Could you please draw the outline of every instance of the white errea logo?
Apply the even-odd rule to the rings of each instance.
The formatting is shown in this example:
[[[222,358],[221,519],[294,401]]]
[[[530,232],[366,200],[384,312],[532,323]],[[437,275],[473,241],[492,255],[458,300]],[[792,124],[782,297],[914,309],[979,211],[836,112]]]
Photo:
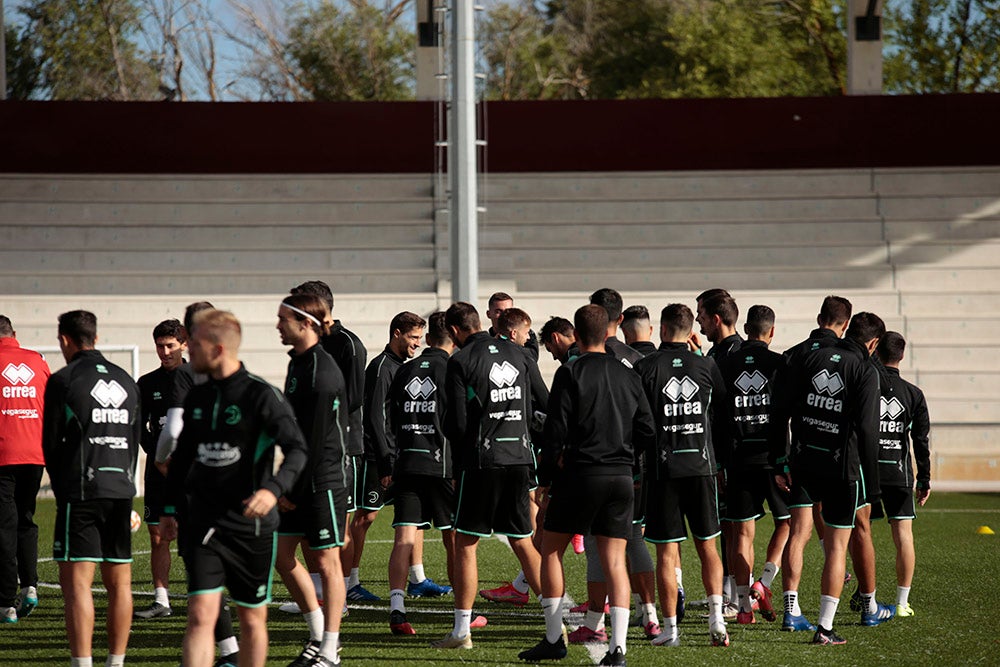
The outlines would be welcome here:
[[[746,371],[742,372],[735,382],[736,387],[740,389],[745,394],[749,394],[752,392],[758,393],[767,385],[767,379],[760,371],[756,370],[751,374],[747,373]]]
[[[701,401],[690,401],[699,392],[699,385],[688,376],[685,376],[681,379],[671,378],[664,387],[662,391],[673,403],[664,403],[663,410],[665,417],[676,417],[686,415],[703,414],[703,409]]]
[[[906,410],[898,399],[894,397],[887,401],[885,397],[880,397],[880,409],[881,417],[894,420],[898,417]]]
[[[676,402],[681,398],[688,402],[699,390],[699,385],[688,376],[684,376],[684,379],[671,378],[662,390],[665,395],[672,401]]]
[[[832,397],[838,394],[844,388],[844,384],[842,379],[838,372],[831,374],[825,369],[815,375],[812,379],[812,383],[818,393],[825,393]]]
[[[412,399],[416,400],[421,399],[427,400],[436,390],[436,386],[431,378],[420,378],[414,377],[405,385],[405,389]]]
[[[129,423],[129,417],[128,410],[118,408],[128,399],[128,392],[115,380],[107,382],[101,378],[93,387],[90,394],[102,407],[93,409],[91,417],[94,423],[104,423],[125,424]]]
[[[2,377],[8,381],[12,386],[4,386],[2,392],[3,398],[37,398],[37,389],[33,386],[28,386],[35,375],[34,371],[27,365],[23,363],[16,365],[9,363],[2,372]]]
[[[489,373],[489,380],[499,388],[490,391],[490,400],[495,403],[522,398],[521,387],[515,384],[519,376],[519,371],[509,361],[504,360],[502,364],[494,362]]]

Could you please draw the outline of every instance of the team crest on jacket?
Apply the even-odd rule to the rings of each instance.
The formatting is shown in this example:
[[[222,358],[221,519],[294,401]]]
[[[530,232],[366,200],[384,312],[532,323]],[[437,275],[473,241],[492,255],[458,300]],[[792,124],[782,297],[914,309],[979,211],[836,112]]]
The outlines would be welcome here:
[[[905,409],[901,402],[895,397],[888,400],[884,397],[880,397],[880,414],[883,419],[889,418],[887,419],[895,420],[899,415],[903,413]]]
[[[767,385],[767,379],[761,372],[756,370],[751,374],[743,371],[735,382],[736,387],[740,389],[745,394],[758,393]]]
[[[435,392],[436,386],[431,378],[423,378],[413,377],[407,384],[405,388],[410,397],[415,400],[421,399],[426,400]]]
[[[98,403],[101,407],[92,409],[91,420],[95,423],[104,423],[125,424],[129,423],[129,417],[128,410],[119,408],[128,399],[128,392],[115,380],[107,382],[101,378],[93,387],[90,394]]]
[[[498,389],[491,389],[490,396],[491,401],[495,403],[510,400],[522,399],[521,387],[515,384],[519,375],[519,371],[508,361],[504,360],[502,364],[494,362],[489,373],[489,379]]]
[[[699,385],[687,375],[680,379],[673,377],[667,382],[662,391],[672,402],[663,404],[663,412],[666,417],[676,417],[686,415],[703,414],[701,401],[691,401],[699,391]]]
[[[4,386],[2,392],[3,398],[37,398],[37,392],[35,386],[28,386],[35,375],[34,371],[27,365],[23,363],[16,365],[9,363],[2,372],[2,377],[8,381],[11,386]]]
[[[817,393],[810,392],[807,397],[807,405],[837,412],[843,412],[843,401],[832,398],[843,390],[845,384],[838,372],[830,374],[825,368],[812,377],[812,384]]]

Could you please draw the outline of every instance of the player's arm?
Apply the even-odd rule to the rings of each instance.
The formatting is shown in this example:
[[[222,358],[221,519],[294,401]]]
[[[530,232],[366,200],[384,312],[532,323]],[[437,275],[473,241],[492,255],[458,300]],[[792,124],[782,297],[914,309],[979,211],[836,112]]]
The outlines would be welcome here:
[[[711,421],[712,435],[712,444],[715,454],[717,470],[722,470],[728,462],[732,447],[732,431],[730,424],[727,402],[728,394],[724,380],[718,365],[714,359],[708,358],[708,365],[711,389],[711,400],[709,408],[709,417]]]
[[[264,431],[282,451],[283,457],[282,463],[271,477],[263,482],[260,487],[248,498],[244,500],[244,516],[250,518],[262,517],[270,512],[277,503],[277,499],[289,493],[307,466],[309,457],[307,444],[290,406],[275,388],[270,391],[261,392],[261,397],[258,405]]]
[[[635,456],[634,474],[637,480],[641,474],[643,459],[654,460],[656,443],[656,432],[655,421],[650,404],[639,380],[637,384],[637,405],[633,418],[632,429],[633,445]]]
[[[44,406],[42,444],[44,458],[49,476],[52,490],[57,499],[61,496],[66,484],[63,462],[66,455],[61,450],[66,435],[65,430],[67,415],[66,404],[68,388],[68,382],[65,377],[58,374],[50,377],[44,392]]]
[[[445,436],[450,440],[454,446],[464,442],[465,436],[468,411],[467,401],[469,400],[466,387],[465,372],[458,360],[452,358],[448,361],[446,374],[445,391],[447,406],[444,423]]]
[[[872,503],[881,497],[878,467],[880,402],[880,395],[878,373],[874,365],[866,360],[862,365],[859,376],[855,407],[857,419],[858,451],[865,483],[866,500]]]
[[[930,494],[930,486],[931,468],[929,435],[930,427],[929,414],[925,397],[919,389],[915,390],[912,424],[910,428],[910,436],[917,468],[916,479],[917,490],[916,495],[918,503],[923,506]]]
[[[375,460],[380,480],[391,475],[393,466],[396,456],[394,440],[391,433],[388,418],[391,381],[392,379],[386,363],[380,370],[373,386],[365,409],[366,433],[370,435],[370,440],[374,447]]]
[[[561,465],[561,461],[566,443],[569,441],[570,421],[574,414],[573,379],[569,368],[564,365],[556,370],[547,407],[547,413],[538,469],[539,486],[544,488],[550,486]]]

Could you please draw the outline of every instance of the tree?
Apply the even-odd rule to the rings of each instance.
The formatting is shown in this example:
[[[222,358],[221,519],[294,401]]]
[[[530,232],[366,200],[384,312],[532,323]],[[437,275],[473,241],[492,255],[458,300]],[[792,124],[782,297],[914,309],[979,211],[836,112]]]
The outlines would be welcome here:
[[[1000,0],[909,0],[908,2],[889,3],[885,10],[887,57],[883,68],[886,92],[915,94],[926,93],[987,92],[1000,91]]]
[[[29,32],[25,30],[19,32],[14,25],[5,25],[6,69],[7,99],[18,100],[27,100],[33,98],[41,83],[41,78],[39,64],[35,56],[36,49]]]
[[[34,0],[21,7],[20,11],[28,22],[24,29],[30,33],[34,59],[38,61],[41,83],[40,96],[58,100],[105,99],[123,100],[152,99],[158,97],[156,72],[153,66],[133,41],[140,29],[137,6],[130,0]]]

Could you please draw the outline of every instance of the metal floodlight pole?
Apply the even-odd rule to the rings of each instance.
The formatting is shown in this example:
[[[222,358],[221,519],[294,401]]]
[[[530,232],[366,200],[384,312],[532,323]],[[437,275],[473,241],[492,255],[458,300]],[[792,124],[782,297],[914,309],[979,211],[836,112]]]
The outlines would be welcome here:
[[[449,144],[448,165],[450,184],[449,220],[450,224],[450,252],[453,301],[476,302],[478,289],[477,188],[477,163],[476,140],[474,41],[474,9],[472,0],[452,0],[452,27],[450,44],[451,52],[452,94],[449,123]]]

